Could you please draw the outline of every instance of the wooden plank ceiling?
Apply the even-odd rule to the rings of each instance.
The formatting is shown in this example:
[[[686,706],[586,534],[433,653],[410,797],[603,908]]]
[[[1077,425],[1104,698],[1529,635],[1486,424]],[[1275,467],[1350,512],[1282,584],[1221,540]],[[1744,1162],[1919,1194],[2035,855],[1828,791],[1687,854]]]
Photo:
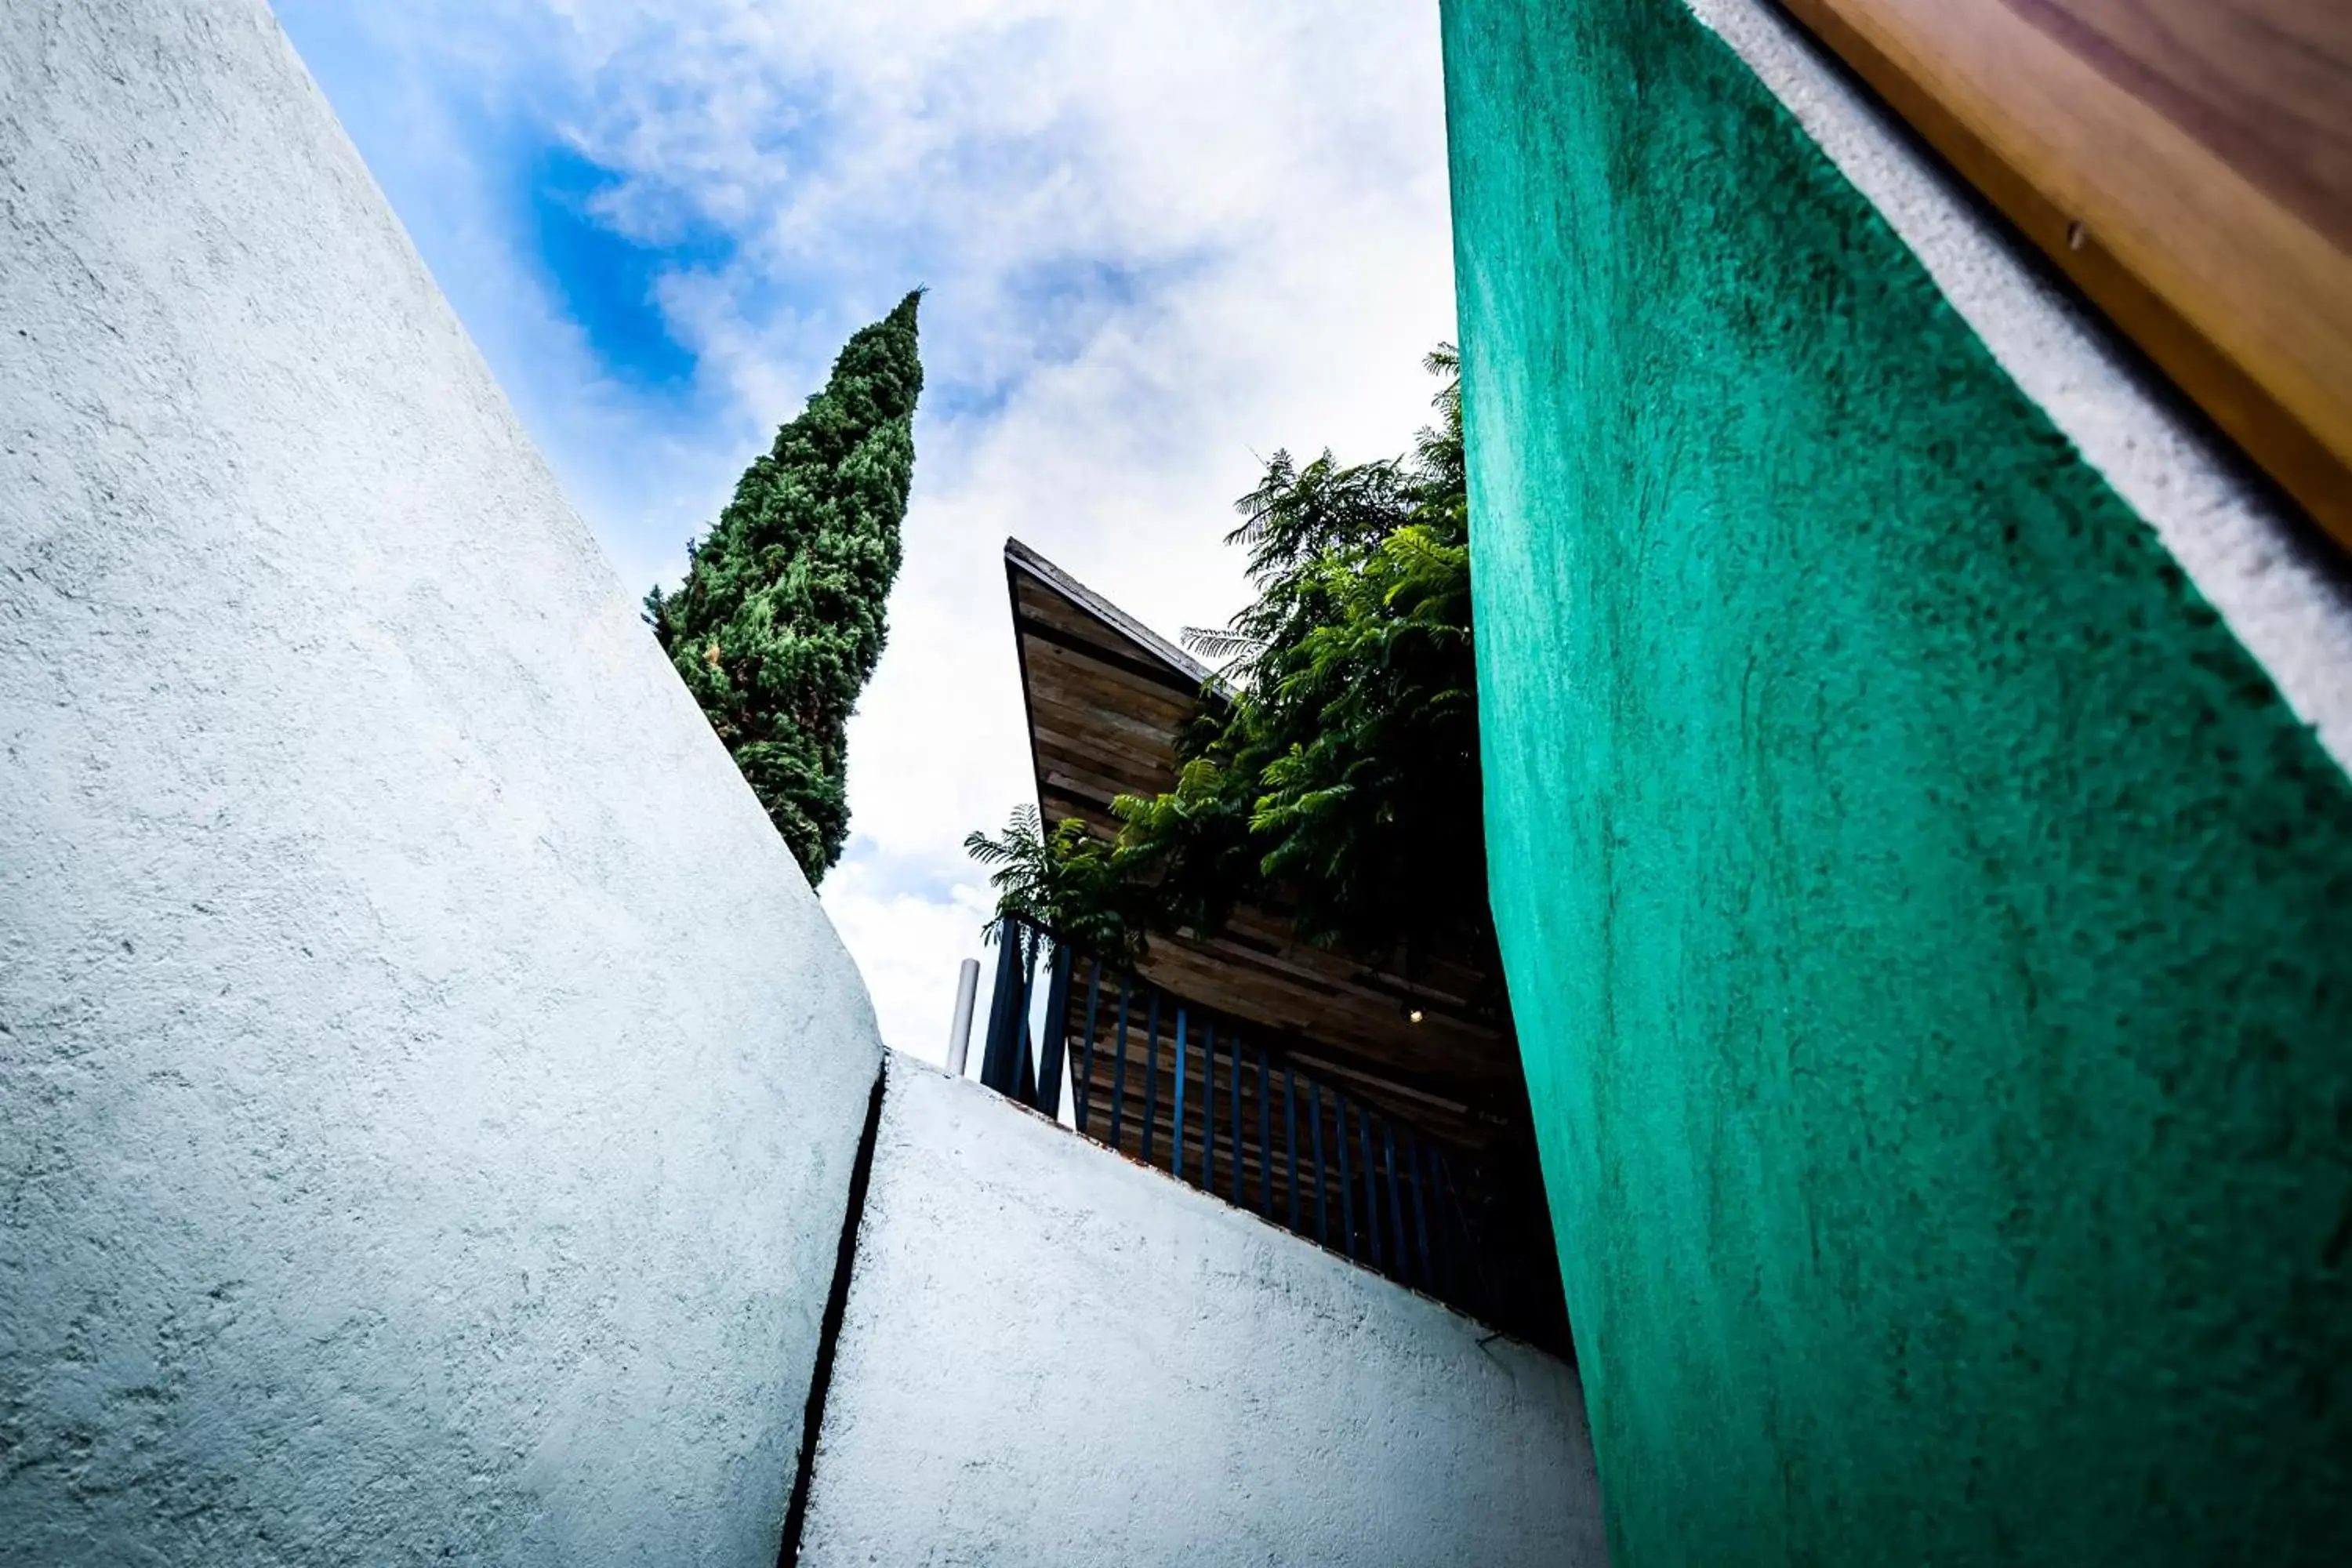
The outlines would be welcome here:
[[[1473,1005],[1480,977],[1461,964],[1382,963],[1297,942],[1279,910],[1243,907],[1216,936],[1154,936],[1139,978],[1186,1005],[1192,1026],[1084,964],[1062,1020],[1087,1134],[1201,1184],[1548,1349],[1572,1355],[1524,1083],[1511,1037]],[[1049,825],[1076,817],[1107,837],[1116,831],[1115,798],[1163,793],[1177,781],[1177,736],[1220,688],[1213,672],[1016,541],[1006,542],[1005,563],[1041,813]],[[1182,1119],[1176,1117],[1178,1040],[1193,1099]]]
[[[1479,977],[1459,963],[1423,963],[1408,974],[1397,963],[1370,961],[1297,942],[1279,912],[1245,907],[1214,937],[1155,937],[1141,973],[1165,990],[1256,1026],[1303,1066],[1450,1142],[1478,1146],[1515,1131],[1526,1116],[1518,1064],[1506,1033],[1473,1007]],[[1178,733],[1216,684],[1213,673],[1015,540],[1007,542],[1005,560],[1041,812],[1048,824],[1076,816],[1107,837],[1117,831],[1110,804],[1118,794],[1150,795],[1174,787]]]

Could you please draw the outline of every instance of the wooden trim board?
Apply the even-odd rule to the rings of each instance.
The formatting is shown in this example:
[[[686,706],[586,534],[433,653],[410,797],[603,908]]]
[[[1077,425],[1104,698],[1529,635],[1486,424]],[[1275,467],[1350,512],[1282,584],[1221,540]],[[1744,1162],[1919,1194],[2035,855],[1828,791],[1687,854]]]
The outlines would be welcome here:
[[[1780,0],[2004,214],[2333,536],[2352,547],[2352,4],[2345,0]]]

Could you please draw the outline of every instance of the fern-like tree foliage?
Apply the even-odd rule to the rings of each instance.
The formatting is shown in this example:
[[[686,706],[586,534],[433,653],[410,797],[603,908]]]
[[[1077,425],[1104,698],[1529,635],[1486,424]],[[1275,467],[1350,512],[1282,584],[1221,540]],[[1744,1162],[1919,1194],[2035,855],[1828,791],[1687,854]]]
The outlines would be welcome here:
[[[1139,901],[1113,861],[1114,845],[1091,834],[1081,821],[1066,818],[1047,830],[1035,805],[1016,807],[1000,838],[976,831],[967,836],[964,847],[979,864],[989,868],[999,895],[1000,921],[990,924],[987,934],[992,942],[1002,935],[1001,917],[1009,911],[1040,921],[1078,949],[1103,953],[1123,952],[1141,931]]]
[[[848,833],[845,725],[885,647],[887,597],[901,563],[901,531],[914,463],[913,418],[922,383],[918,340],[919,290],[908,294],[883,321],[857,331],[842,349],[827,384],[748,468],[709,535],[689,544],[687,580],[674,595],[656,587],[645,599],[645,617],[813,884],[838,860]]]
[[[1048,835],[1021,817],[1001,840],[976,834],[967,843],[993,869],[1002,909],[1036,916],[1089,946],[1138,948],[1153,931],[1216,930],[1241,902],[1286,911],[1302,938],[1368,952],[1447,953],[1493,973],[1494,933],[1486,899],[1459,370],[1449,344],[1425,362],[1443,381],[1436,422],[1404,458],[1343,467],[1328,452],[1303,466],[1278,451],[1237,508],[1244,521],[1227,541],[1246,549],[1256,597],[1224,629],[1187,632],[1187,644],[1220,667],[1199,717],[1181,741],[1178,786],[1154,798],[1123,797],[1113,807],[1122,826],[1114,845],[1066,822]]]

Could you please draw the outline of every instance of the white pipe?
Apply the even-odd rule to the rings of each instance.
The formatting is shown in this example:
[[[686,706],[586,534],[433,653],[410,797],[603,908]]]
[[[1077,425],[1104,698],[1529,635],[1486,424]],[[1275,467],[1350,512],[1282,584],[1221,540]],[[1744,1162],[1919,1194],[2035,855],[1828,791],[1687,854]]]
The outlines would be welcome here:
[[[968,958],[961,963],[954,1012],[947,1050],[946,1069],[950,1075],[960,1078],[965,1075],[980,967],[977,959]]]

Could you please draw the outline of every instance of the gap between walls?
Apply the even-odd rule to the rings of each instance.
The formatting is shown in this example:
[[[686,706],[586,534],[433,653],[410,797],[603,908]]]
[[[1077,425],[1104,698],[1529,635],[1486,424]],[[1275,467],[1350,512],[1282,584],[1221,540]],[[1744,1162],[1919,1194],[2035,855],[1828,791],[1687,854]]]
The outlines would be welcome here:
[[[795,1568],[799,1559],[819,1439],[833,1367],[855,1267],[856,1244],[869,1186],[888,1070],[887,1051],[877,1071],[853,1164],[833,1277],[821,1322],[819,1339],[806,1405],[795,1472],[780,1545],[778,1568]]]

